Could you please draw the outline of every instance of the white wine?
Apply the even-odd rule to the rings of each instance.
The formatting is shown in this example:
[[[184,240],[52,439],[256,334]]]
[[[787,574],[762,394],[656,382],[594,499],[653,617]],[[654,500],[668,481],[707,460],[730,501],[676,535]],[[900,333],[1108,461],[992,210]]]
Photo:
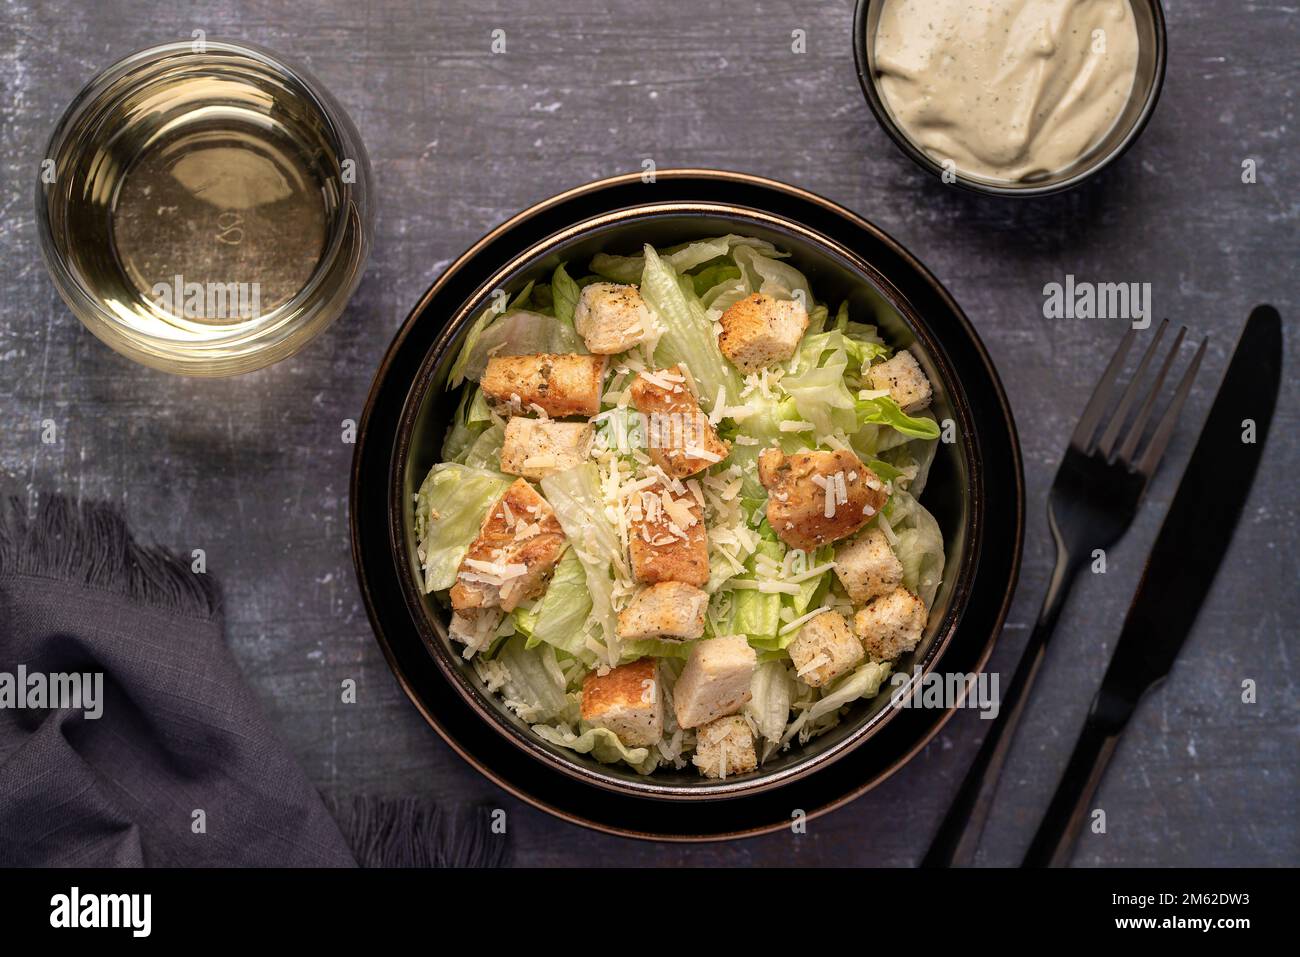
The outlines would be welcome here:
[[[74,103],[51,144],[53,182],[45,182],[37,203],[49,226],[51,270],[73,309],[96,334],[133,358],[176,371],[213,375],[259,367],[293,352],[337,314],[359,277],[371,231],[363,200],[368,168],[352,128],[301,76],[254,49],[212,43],[200,53],[185,43],[143,52],[106,72]]]

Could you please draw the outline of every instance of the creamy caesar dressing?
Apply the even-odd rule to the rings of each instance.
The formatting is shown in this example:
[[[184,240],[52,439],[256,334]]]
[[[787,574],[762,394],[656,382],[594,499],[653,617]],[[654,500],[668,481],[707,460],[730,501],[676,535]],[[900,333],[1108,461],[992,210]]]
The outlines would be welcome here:
[[[1043,179],[1068,168],[1087,155],[1107,135],[1126,106],[1135,81],[1139,47],[1136,24],[1129,0],[885,0],[875,36],[875,63],[884,100],[906,136],[938,162],[950,161],[960,173],[991,180],[1018,182]]]

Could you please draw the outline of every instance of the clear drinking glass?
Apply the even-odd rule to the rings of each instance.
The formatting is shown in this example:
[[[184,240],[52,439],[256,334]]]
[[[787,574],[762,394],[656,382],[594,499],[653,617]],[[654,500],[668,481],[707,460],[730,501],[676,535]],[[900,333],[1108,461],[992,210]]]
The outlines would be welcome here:
[[[198,39],[155,46],[126,57],[97,76],[73,100],[54,131],[41,168],[36,205],[42,255],[61,297],[91,332],[120,353],[149,366],[186,375],[230,375],[261,368],[294,353],[338,317],[360,281],[374,233],[369,163],[357,132],[339,104],[307,73],[251,45]]]

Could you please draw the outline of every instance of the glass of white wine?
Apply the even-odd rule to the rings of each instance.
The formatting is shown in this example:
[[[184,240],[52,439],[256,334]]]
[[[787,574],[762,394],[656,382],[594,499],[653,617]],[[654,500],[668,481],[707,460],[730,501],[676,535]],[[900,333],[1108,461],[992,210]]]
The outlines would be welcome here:
[[[342,108],[308,73],[253,45],[196,39],[152,47],[123,59],[93,79],[71,103],[54,132],[41,167],[37,193],[37,219],[43,257],[62,298],[88,329],[115,350],[146,365],[187,375],[231,375],[263,367],[293,354],[338,317],[360,281],[374,233],[369,164],[358,134]]]

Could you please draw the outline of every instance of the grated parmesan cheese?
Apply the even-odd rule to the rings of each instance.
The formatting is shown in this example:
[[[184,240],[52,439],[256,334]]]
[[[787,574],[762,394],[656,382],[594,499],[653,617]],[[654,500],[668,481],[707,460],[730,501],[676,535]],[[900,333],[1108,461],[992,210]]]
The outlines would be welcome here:
[[[639,374],[641,378],[665,391],[672,392],[681,390],[677,383],[684,381],[683,377],[661,372],[653,372],[644,368]]]
[[[796,676],[801,678],[805,675],[830,662],[831,659],[824,653],[818,653],[801,668],[796,671]]]
[[[829,606],[824,605],[799,617],[789,622],[778,631],[778,636],[783,636],[792,632],[801,627],[804,623],[825,612],[831,610]]]
[[[799,583],[818,577],[826,572],[834,569],[835,563],[832,561],[812,568],[802,573],[787,576],[784,580],[788,582]]]
[[[694,446],[686,445],[681,451],[690,457],[704,460],[713,463],[717,463],[722,461],[724,457],[710,451]]]
[[[878,525],[888,541],[892,548],[898,545],[899,540],[896,534],[893,530],[889,522],[882,512],[878,519]]]

